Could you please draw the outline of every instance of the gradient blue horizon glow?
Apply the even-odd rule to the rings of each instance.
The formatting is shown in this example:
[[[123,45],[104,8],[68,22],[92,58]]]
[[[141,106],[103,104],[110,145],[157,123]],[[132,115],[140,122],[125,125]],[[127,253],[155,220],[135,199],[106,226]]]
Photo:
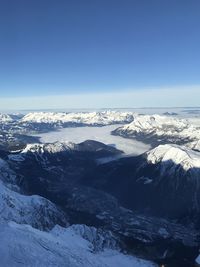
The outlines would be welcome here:
[[[74,109],[99,109],[103,108],[107,109],[112,108],[142,108],[149,107],[147,108],[156,107],[160,108],[181,107],[199,107],[200,91],[200,86],[195,86],[191,87],[178,87],[153,89],[151,88],[140,90],[132,90],[120,92],[102,92],[90,93],[92,92],[85,93],[60,95],[56,95],[17,97],[4,97],[0,99],[0,110],[51,110],[61,109],[65,110]]]
[[[148,0],[100,0],[77,0],[73,1],[65,0],[56,1],[52,0],[11,0],[7,1],[3,0],[0,4],[0,76],[0,109],[9,108],[48,108],[109,107],[180,106],[199,106],[200,93],[200,51],[199,47],[200,39],[200,18],[199,14],[200,6],[200,0],[176,0],[172,1]]]

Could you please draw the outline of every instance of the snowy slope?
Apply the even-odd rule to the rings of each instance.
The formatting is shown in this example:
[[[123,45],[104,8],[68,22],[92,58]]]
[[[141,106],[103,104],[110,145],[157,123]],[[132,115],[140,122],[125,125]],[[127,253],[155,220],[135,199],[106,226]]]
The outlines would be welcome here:
[[[42,232],[27,225],[21,225],[11,222],[0,226],[0,237],[1,241],[0,250],[1,265],[5,267],[15,267],[23,265],[29,267],[35,266],[41,267],[50,266],[54,267],[114,267],[118,266],[123,267],[151,267],[155,266],[154,264],[131,256],[124,255],[116,250],[106,249],[96,253],[93,250],[93,244],[88,239],[83,237],[75,231],[73,227],[65,229],[57,226],[52,232]]]
[[[147,159],[149,163],[155,164],[160,163],[164,163],[170,161],[174,162],[174,164],[182,166],[182,168],[186,171],[192,168],[200,168],[200,154],[199,152],[195,152],[185,147],[176,145],[171,145],[165,144],[167,145],[160,145],[154,149],[147,152]]]
[[[0,181],[0,211],[1,215],[0,218],[0,222],[8,221],[10,220],[14,221],[18,223],[23,223],[32,225],[34,227],[41,229],[51,229],[54,225],[59,223],[63,225],[67,223],[65,216],[55,205],[46,199],[42,197],[36,196],[28,196],[22,195],[9,189]]]
[[[57,142],[53,143],[49,143],[43,144],[36,143],[38,144],[29,144],[22,150],[21,154],[33,152],[31,153],[39,153],[41,154],[46,152],[47,153],[57,153],[66,151],[75,150],[77,146],[76,144],[69,142],[65,142],[59,143],[61,142]]]
[[[195,261],[198,267],[200,264],[200,254],[196,259],[196,261]]]
[[[123,126],[122,129],[127,130],[125,129],[133,131],[138,132],[146,131],[150,133],[150,132],[155,131],[159,133],[157,134],[162,134],[164,129],[166,130],[167,127],[169,127],[168,131],[169,130],[173,131],[173,128],[182,129],[183,129],[188,126],[188,125],[187,121],[174,118],[174,117],[165,116],[157,115],[140,115],[142,116],[137,116],[133,122],[128,125]]]
[[[135,118],[135,120],[129,124],[118,128],[112,133],[119,135],[127,137],[138,137],[142,138],[147,141],[153,138],[158,141],[166,141],[174,143],[185,143],[194,141],[199,140],[200,136],[200,128],[196,126],[190,124],[187,120],[179,119],[173,117],[156,115],[143,115]]]
[[[9,157],[10,160],[19,162],[20,161],[24,161],[26,157],[26,156],[31,154],[35,157],[40,161],[42,162],[44,158],[43,158],[45,154],[52,155],[58,153],[66,152],[75,151],[78,149],[78,145],[75,144],[70,142],[56,142],[54,143],[47,143],[39,144],[41,143],[27,144],[26,146],[20,153],[16,154],[10,154]]]
[[[188,147],[194,150],[199,151],[200,151],[200,140],[198,140],[191,142],[187,143],[187,147]]]
[[[4,114],[0,113],[0,123],[12,122],[14,120],[11,118],[12,117],[7,114]]]
[[[106,125],[120,123],[128,123],[132,121],[133,119],[133,113],[131,112],[126,112],[108,111],[105,111],[101,112],[93,112],[83,113],[85,112],[77,113],[64,113],[42,112],[38,112],[30,113],[26,115],[22,118],[21,122],[36,123],[48,123],[57,124],[72,123],[90,125]]]

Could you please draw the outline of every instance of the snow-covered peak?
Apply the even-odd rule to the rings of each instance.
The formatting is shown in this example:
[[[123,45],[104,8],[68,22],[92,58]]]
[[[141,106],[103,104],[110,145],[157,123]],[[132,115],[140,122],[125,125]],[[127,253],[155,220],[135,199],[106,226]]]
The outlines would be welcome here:
[[[8,156],[11,161],[15,161],[18,162],[23,161],[25,160],[27,155],[30,154],[34,154],[36,157],[39,156],[38,160],[42,160],[44,159],[43,156],[47,154],[50,155],[51,155],[64,152],[77,151],[78,149],[78,145],[75,144],[70,142],[55,142],[53,143],[39,143],[27,144],[25,148],[19,153],[15,154],[11,154]]]
[[[132,121],[133,119],[133,113],[131,112],[106,111],[101,111],[103,112],[85,112],[75,113],[53,112],[38,112],[30,113],[24,116],[21,121],[23,122],[36,123],[54,123],[58,124],[58,123],[62,124],[67,123],[73,123],[91,125],[106,125],[118,123],[128,123]]]
[[[12,117],[7,114],[4,114],[0,113],[0,123],[11,122],[14,120],[11,118]]]
[[[165,144],[167,145],[160,145],[147,153],[147,160],[148,162],[153,164],[170,162],[171,161],[175,163],[177,165],[181,165],[186,171],[192,168],[200,168],[200,154],[199,152],[195,152],[185,147],[175,145],[171,145]]]
[[[47,153],[57,153],[66,151],[75,150],[75,149],[77,145],[71,142],[56,142],[54,143],[48,143],[42,144],[38,143],[32,144],[27,144],[25,148],[22,150],[21,154],[33,152],[31,153],[40,153],[38,154]]]
[[[148,131],[154,131],[165,130],[169,130],[172,128],[180,129],[180,130],[188,126],[188,122],[185,120],[178,119],[173,117],[157,115],[139,115],[141,116],[137,116],[134,121],[129,124],[122,127],[123,129],[127,129],[137,131],[135,132]]]
[[[116,129],[113,133],[119,135],[132,138],[139,138],[147,142],[162,143],[162,142],[169,143],[185,144],[191,142],[196,141],[200,139],[200,128],[194,125],[190,124],[187,120],[183,119],[179,119],[174,117],[157,115],[138,115],[134,120],[134,121],[129,124],[123,126]]]
[[[96,153],[100,156],[102,157],[110,155],[117,155],[123,153],[123,152],[113,147],[94,140],[87,140],[79,144],[77,144],[70,142],[63,142],[45,143],[41,143],[27,144],[25,148],[19,153],[17,154],[13,154],[9,155],[9,159],[13,161],[24,161],[26,155],[32,153],[37,156],[38,155],[42,157],[45,154],[53,154],[65,152],[87,152]],[[1,165],[1,160],[0,163]]]

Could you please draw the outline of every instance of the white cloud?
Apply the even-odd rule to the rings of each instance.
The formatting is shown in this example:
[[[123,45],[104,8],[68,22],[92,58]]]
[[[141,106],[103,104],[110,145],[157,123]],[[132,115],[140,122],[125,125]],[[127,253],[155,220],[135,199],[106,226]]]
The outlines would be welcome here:
[[[169,107],[200,106],[200,85],[198,86],[191,86],[156,88],[152,88],[136,89],[132,90],[130,89],[122,92],[116,91],[117,92],[89,93],[85,93],[62,95],[58,95],[26,97],[10,97],[0,99],[0,109],[13,109],[17,110],[22,109],[57,109],[61,108],[65,109],[76,108],[111,108],[120,107],[124,108],[137,107]]]

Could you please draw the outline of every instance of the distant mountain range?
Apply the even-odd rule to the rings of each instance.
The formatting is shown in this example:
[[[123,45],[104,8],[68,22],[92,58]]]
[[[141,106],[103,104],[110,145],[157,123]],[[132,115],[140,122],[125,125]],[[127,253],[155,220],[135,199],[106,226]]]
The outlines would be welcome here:
[[[192,267],[198,254],[200,243],[199,229],[200,225],[200,171],[199,128],[190,124],[187,120],[182,120],[175,117],[155,115],[151,116],[114,112],[97,113],[63,114],[45,113],[29,114],[24,117],[14,118],[6,115],[1,117],[0,154],[0,208],[1,212],[0,225],[0,237],[11,249],[0,246],[0,255],[5,266],[20,266],[21,262],[32,267],[37,260],[41,267],[49,265],[62,266],[77,267],[113,267],[118,265],[126,267],[132,266],[137,267],[165,265],[171,267]],[[70,142],[41,143],[38,139],[31,136],[32,131],[36,132],[46,131],[50,124],[49,130],[70,126],[72,121],[78,126],[98,125],[102,127],[109,124],[125,124],[116,128],[113,134],[128,138],[135,138],[150,143],[153,148],[142,155],[128,157],[121,151],[111,146],[92,140],[87,140],[78,144]]]
[[[183,144],[187,145],[192,148],[199,150],[200,127],[192,125],[186,120],[168,116],[152,115],[139,115],[141,116],[136,116],[134,120],[129,124],[120,127],[113,131],[112,134],[121,136],[127,138],[134,138],[145,142],[155,146],[159,144],[164,144],[169,143],[182,145]]]

